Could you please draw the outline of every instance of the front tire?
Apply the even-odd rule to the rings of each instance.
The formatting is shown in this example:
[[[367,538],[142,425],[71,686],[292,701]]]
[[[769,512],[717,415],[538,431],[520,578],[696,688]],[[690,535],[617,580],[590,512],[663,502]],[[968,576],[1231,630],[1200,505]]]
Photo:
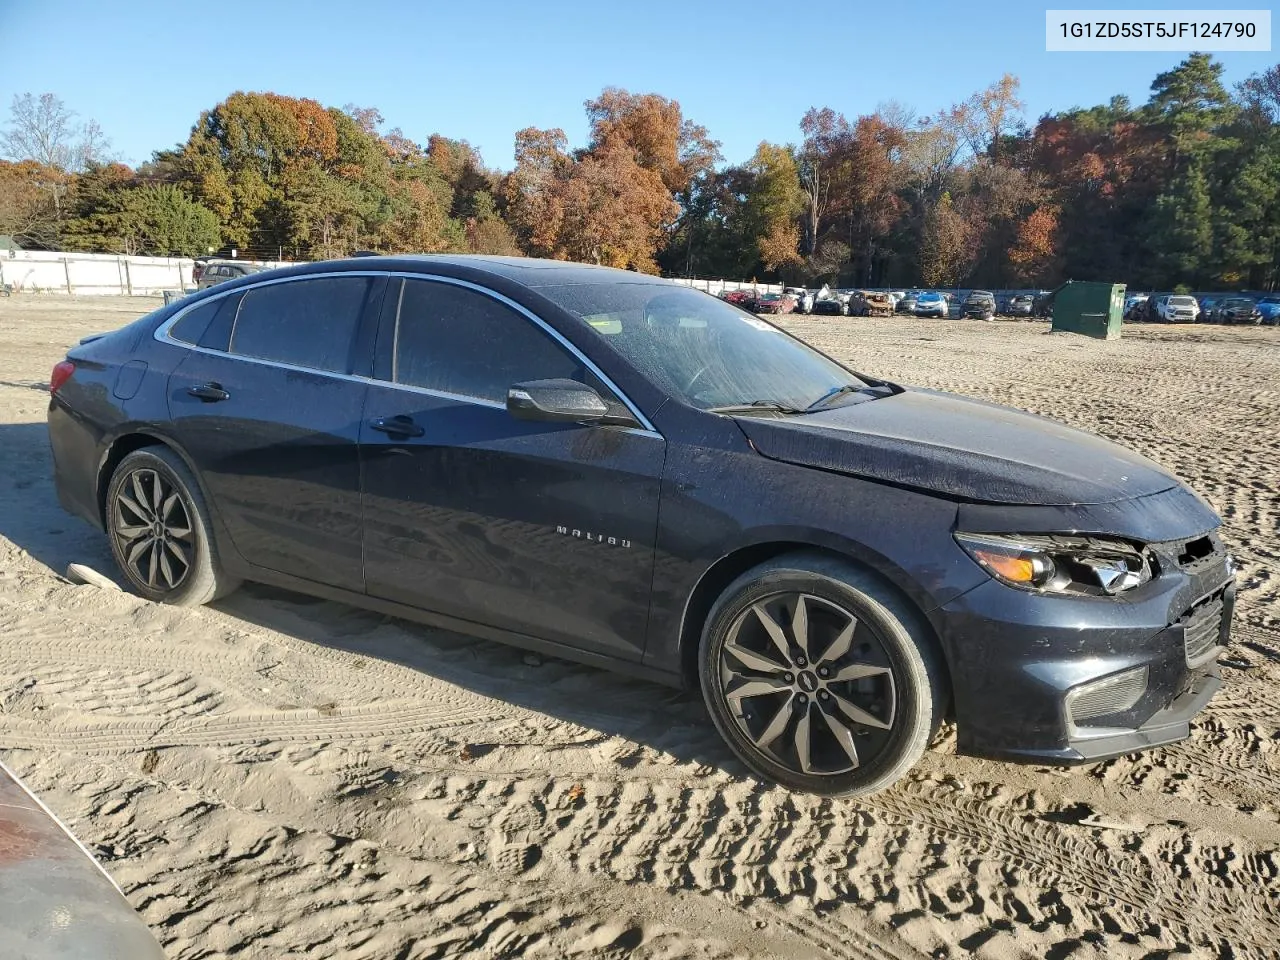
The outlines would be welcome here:
[[[155,446],[131,452],[116,467],[107,490],[105,518],[113,556],[133,590],[148,600],[182,606],[200,606],[233,591],[240,582],[220,571],[209,516],[199,485],[183,461],[167,447]]]
[[[918,761],[940,724],[945,703],[945,672],[926,623],[909,605],[869,573],[849,563],[818,554],[786,555],[748,571],[731,584],[714,606],[704,628],[699,655],[699,675],[704,698],[717,729],[735,753],[755,774],[794,790],[829,796],[871,794],[895,783]]]

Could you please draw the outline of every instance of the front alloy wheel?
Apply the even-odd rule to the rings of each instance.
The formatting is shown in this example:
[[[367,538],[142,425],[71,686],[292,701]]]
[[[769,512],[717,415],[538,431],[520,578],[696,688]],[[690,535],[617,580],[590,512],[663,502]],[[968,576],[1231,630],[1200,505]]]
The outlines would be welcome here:
[[[881,578],[852,563],[826,554],[802,552],[781,556],[744,573],[720,595],[704,626],[698,663],[702,694],[716,727],[737,756],[757,775],[793,789],[829,796],[871,793],[893,784],[917,762],[938,727],[945,707],[945,669],[930,627],[917,610]]]
[[[738,616],[721,651],[720,668],[723,688],[736,724],[757,748],[781,764],[806,775],[832,775],[854,770],[881,750],[893,725],[896,702],[892,672],[878,637],[851,612],[816,596],[797,592],[755,602]]]

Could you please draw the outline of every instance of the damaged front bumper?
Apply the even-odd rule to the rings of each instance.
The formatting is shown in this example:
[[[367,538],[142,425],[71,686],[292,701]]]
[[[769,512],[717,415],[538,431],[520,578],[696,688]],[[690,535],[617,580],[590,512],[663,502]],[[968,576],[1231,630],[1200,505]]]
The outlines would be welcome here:
[[[1217,661],[1228,643],[1236,591],[1231,563],[1223,550],[1189,563],[1186,569],[1171,569],[1123,598],[1051,596],[1018,590],[992,580],[962,595],[943,607],[944,641],[952,674],[959,752],[1004,760],[1058,764],[1091,762],[1177,741],[1189,735],[1191,719],[1204,708],[1222,683]]]

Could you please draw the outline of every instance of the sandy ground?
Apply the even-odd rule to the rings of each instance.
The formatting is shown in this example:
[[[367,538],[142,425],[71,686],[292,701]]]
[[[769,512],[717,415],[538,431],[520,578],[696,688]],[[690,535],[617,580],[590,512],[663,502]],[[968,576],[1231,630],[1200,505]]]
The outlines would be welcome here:
[[[1100,432],[1150,455],[1192,483],[1223,514],[1227,540],[1242,562],[1240,603],[1224,688],[1184,744],[1066,771],[957,758],[946,735],[900,786],[865,801],[824,801],[758,785],[728,755],[693,696],[273,589],[249,586],[214,607],[185,612],[61,578],[71,560],[114,573],[103,536],[59,510],[52,488],[44,420],[48,371],[71,342],[145,312],[155,301],[0,299],[0,752],[100,856],[173,958],[680,957],[1266,957],[1280,952],[1280,572],[1280,329],[1132,327],[1115,343],[1048,334],[1043,323],[793,318],[790,328],[860,369],[1019,406]]]

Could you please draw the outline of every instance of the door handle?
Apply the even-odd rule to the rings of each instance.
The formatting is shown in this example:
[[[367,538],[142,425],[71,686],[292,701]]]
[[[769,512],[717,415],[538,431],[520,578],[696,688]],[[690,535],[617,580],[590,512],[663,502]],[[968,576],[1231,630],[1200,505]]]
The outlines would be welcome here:
[[[426,431],[420,426],[416,425],[410,416],[399,415],[394,417],[373,419],[368,423],[371,429],[391,435],[405,437],[422,437]]]
[[[229,399],[230,394],[215,381],[203,384],[191,386],[187,390],[188,395],[198,398],[205,402],[217,402]]]

